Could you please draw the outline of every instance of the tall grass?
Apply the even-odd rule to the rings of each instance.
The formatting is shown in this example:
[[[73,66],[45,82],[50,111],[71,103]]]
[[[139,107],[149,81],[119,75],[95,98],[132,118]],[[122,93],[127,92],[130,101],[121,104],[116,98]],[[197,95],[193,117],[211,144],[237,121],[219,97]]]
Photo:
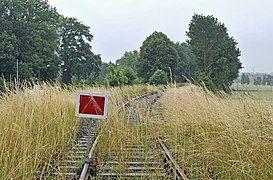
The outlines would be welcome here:
[[[98,146],[98,150],[96,156],[98,163],[98,170],[102,169],[106,167],[115,167],[109,171],[112,173],[115,173],[119,175],[121,179],[125,178],[125,174],[128,170],[129,164],[125,162],[129,162],[131,158],[140,158],[144,161],[143,167],[148,167],[150,166],[149,162],[151,161],[151,153],[153,153],[155,162],[162,162],[162,158],[160,152],[156,146],[154,133],[149,124],[150,113],[149,109],[151,104],[148,99],[143,98],[135,101],[130,102],[129,109],[135,109],[131,112],[133,117],[132,119],[128,118],[129,112],[128,114],[128,109],[124,108],[123,109],[119,109],[119,113],[114,114],[108,118],[108,122],[103,125],[103,128]],[[139,179],[147,178],[150,179],[157,179],[157,177],[162,172],[155,172],[146,177],[139,177]],[[131,151],[127,148],[131,146],[133,146],[140,151]],[[110,162],[114,161],[118,162],[117,166],[113,166]],[[162,163],[157,166],[161,167]]]
[[[46,85],[40,90],[34,91],[26,88],[21,91],[10,92],[1,97],[0,102],[0,161],[0,179],[34,179],[38,178],[41,171],[47,167],[52,159],[56,159],[65,153],[66,147],[69,143],[78,126],[80,119],[75,117],[75,93],[67,90],[57,89]],[[109,115],[116,112],[117,107],[119,107],[125,99],[130,99],[130,97],[147,92],[150,88],[142,86],[135,87],[113,88],[109,89],[99,88],[90,88],[84,90],[91,92],[106,92],[110,95],[109,110]]]
[[[164,109],[163,113],[166,121],[157,123],[159,134],[163,137],[178,161],[181,167],[183,167],[190,178],[199,177],[206,179],[210,178],[229,179],[273,179],[273,110],[272,105],[243,97],[234,99],[222,94],[220,97],[210,93],[198,87],[190,85],[186,87],[168,89],[161,99]]]
[[[52,155],[58,151],[62,153],[68,140],[73,132],[76,123],[76,119],[74,116],[74,97],[69,91],[55,89],[45,86],[42,90],[36,91],[32,91],[25,89],[25,91],[17,91],[4,96],[0,101],[0,122],[1,120],[0,135],[0,167],[3,179],[27,179],[35,177],[37,175],[39,168],[47,163]]]

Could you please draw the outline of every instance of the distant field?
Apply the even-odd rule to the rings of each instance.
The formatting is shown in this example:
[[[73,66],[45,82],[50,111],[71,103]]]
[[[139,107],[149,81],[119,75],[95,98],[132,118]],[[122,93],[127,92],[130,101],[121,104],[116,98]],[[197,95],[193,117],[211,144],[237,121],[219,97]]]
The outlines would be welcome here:
[[[234,91],[233,92],[233,97],[248,97],[254,100],[259,100],[270,104],[273,105],[273,94],[272,87],[267,85],[263,86],[264,85],[246,85],[238,84],[238,85],[234,83],[232,86],[231,86]],[[237,90],[238,88],[238,92]]]
[[[245,85],[234,83],[233,83],[231,87],[232,89],[240,91],[272,91],[272,86],[268,85],[255,85],[251,84],[247,85],[245,83]]]

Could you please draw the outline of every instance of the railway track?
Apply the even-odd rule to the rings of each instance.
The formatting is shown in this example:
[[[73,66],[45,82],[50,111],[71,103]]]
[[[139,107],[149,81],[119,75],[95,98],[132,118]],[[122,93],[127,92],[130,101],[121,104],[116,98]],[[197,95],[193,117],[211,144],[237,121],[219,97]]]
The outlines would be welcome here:
[[[158,137],[154,138],[155,137],[147,138],[143,137],[133,141],[130,138],[125,140],[125,141],[118,150],[112,149],[112,152],[102,157],[98,164],[95,165],[96,172],[92,178],[95,179],[188,179],[184,173],[175,161],[170,152],[162,140]],[[156,103],[160,96],[156,93],[151,93],[153,94],[142,96],[134,100],[134,101],[126,104],[126,108],[128,121],[130,125],[128,131],[133,131],[140,126],[138,124],[145,124],[145,122],[142,122],[141,116],[143,116],[142,112],[143,113],[151,111],[153,107]],[[96,157],[95,152],[89,156],[92,157]],[[157,116],[162,116],[162,114],[158,111]],[[83,172],[82,179],[86,178],[86,176]],[[154,108],[159,111],[163,109],[158,108]],[[162,117],[158,120],[162,119]]]
[[[83,121],[73,147],[71,149],[66,157],[59,164],[55,165],[50,174],[49,179],[188,179],[181,168],[178,165],[165,144],[159,137],[144,137],[144,136],[133,141],[128,137],[124,142],[119,149],[111,149],[111,154],[106,154],[101,157],[98,157],[97,148],[101,135],[97,132],[96,121],[92,121],[91,138],[92,147],[88,155],[89,159],[84,162],[83,158],[87,156],[88,128],[88,121]],[[141,118],[143,112],[150,112],[153,108],[154,114],[159,120],[162,120],[162,116],[160,106],[157,101],[160,96],[156,92],[148,95],[140,96],[131,101],[124,104],[126,110],[128,121],[130,125],[128,131],[135,131],[143,123]],[[85,164],[82,166],[82,162]]]
[[[42,173],[40,177],[40,179],[79,179],[81,171],[82,171],[82,164],[83,158],[87,156],[86,155],[88,147],[88,134],[90,124],[91,126],[91,142],[95,142],[94,141],[97,136],[97,122],[95,121],[91,121],[91,123],[87,120],[83,120],[80,124],[78,130],[78,131],[73,142],[68,151],[64,156],[61,161],[59,160],[54,160],[54,157],[50,165],[46,171],[46,173]]]

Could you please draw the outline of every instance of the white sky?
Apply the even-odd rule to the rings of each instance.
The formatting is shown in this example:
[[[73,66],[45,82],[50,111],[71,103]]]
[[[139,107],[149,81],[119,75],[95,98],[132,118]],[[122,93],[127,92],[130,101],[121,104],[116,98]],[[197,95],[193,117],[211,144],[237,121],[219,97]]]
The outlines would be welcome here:
[[[187,38],[184,32],[188,31],[189,24],[194,13],[206,15],[212,15],[218,18],[218,20],[226,25],[230,36],[233,36],[238,43],[238,46],[242,52],[241,58],[244,68],[242,72],[250,71],[261,72],[273,72],[273,0],[76,0],[49,0],[50,4],[55,7],[60,14],[70,17],[74,17],[91,28],[91,33],[95,36],[92,44],[93,52],[100,54],[104,62],[115,61],[121,57],[125,51],[139,50],[142,43],[147,37],[155,31],[161,31],[169,37],[173,42],[184,42]]]

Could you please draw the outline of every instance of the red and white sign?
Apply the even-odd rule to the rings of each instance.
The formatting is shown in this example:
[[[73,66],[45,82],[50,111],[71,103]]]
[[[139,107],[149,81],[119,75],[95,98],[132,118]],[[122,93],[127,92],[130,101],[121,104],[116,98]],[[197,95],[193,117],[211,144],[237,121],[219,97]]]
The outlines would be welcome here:
[[[108,95],[106,94],[95,93],[79,92],[78,94],[77,92],[76,111],[76,116],[79,117],[87,118],[102,119],[106,119],[107,117]]]

